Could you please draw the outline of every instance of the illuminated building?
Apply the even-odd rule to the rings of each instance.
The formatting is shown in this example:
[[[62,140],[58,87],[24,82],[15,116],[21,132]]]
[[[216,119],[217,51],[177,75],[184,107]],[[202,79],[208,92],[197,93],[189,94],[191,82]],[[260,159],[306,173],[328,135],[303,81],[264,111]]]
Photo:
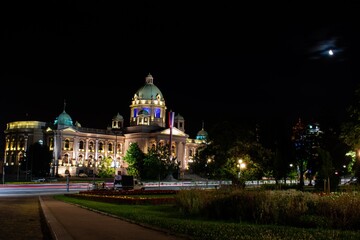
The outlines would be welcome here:
[[[103,158],[111,158],[115,174],[126,174],[127,164],[124,157],[131,143],[137,143],[145,154],[149,148],[168,144],[171,138],[172,155],[179,161],[181,170],[185,171],[199,147],[206,145],[207,132],[203,129],[199,132],[203,135],[198,139],[191,139],[185,132],[185,120],[179,113],[175,117],[170,139],[170,129],[166,124],[167,110],[163,94],[153,82],[153,77],[149,74],[145,79],[145,84],[136,92],[131,100],[129,126],[125,126],[123,117],[118,112],[111,121],[111,127],[103,129],[87,128],[77,122],[73,123],[71,116],[65,110],[65,103],[62,113],[51,123],[35,121],[18,121],[8,123],[5,131],[5,152],[4,161],[6,165],[17,166],[30,145],[39,142],[47,145],[53,154],[53,158],[49,174],[63,176],[67,173],[76,177],[79,173],[96,174],[99,165]]]

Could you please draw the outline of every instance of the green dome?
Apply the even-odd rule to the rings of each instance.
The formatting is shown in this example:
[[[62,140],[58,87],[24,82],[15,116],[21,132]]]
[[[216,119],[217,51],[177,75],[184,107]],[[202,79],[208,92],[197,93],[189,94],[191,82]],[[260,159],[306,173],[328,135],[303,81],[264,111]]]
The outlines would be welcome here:
[[[71,119],[70,115],[65,112],[65,109],[56,119],[54,123],[59,125],[72,126],[73,126],[72,117]]]
[[[139,99],[144,100],[158,99],[163,100],[163,96],[161,92],[158,87],[153,84],[153,78],[151,74],[149,74],[146,78],[146,84],[138,90],[135,94]]]
[[[202,130],[200,130],[197,134],[196,139],[201,140],[207,140],[208,134],[203,128]]]

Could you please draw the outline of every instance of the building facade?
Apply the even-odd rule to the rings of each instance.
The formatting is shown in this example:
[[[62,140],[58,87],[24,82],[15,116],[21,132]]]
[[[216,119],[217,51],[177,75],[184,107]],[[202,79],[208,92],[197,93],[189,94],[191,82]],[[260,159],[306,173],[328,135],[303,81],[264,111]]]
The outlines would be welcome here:
[[[111,158],[115,174],[126,174],[128,165],[124,159],[127,150],[132,143],[137,143],[141,150],[146,154],[149,148],[161,145],[168,145],[171,140],[171,153],[179,162],[182,172],[187,169],[197,151],[202,147],[206,146],[207,138],[207,133],[202,127],[195,139],[191,139],[185,132],[185,119],[179,114],[175,115],[172,128],[167,125],[168,114],[163,94],[153,82],[153,77],[149,74],[145,79],[145,84],[137,90],[131,101],[129,125],[125,126],[124,117],[118,113],[111,119],[111,127],[104,129],[99,129],[82,127],[80,123],[73,123],[71,116],[65,110],[65,103],[62,113],[58,115],[53,122],[49,123],[38,121],[18,121],[8,123],[5,132],[5,152],[3,164],[12,172],[18,171],[29,146],[37,142],[47,145],[52,153],[53,157],[50,170],[51,176],[64,176],[68,174],[75,176],[81,173],[91,175],[97,173],[97,169],[103,158]]]

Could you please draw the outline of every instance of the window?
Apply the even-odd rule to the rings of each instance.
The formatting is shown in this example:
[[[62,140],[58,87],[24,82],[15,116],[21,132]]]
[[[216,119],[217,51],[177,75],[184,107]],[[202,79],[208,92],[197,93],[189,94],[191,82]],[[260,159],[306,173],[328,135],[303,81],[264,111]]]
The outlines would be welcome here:
[[[25,142],[23,138],[21,138],[19,146],[20,148],[20,150],[24,150]]]
[[[83,150],[84,148],[84,142],[81,140],[79,143],[79,149]]]
[[[15,140],[16,139],[12,138],[11,143],[11,149],[14,149],[15,147]]]
[[[155,118],[160,118],[161,114],[160,116],[161,111],[160,108],[155,108],[154,110],[154,114]]]
[[[64,146],[65,150],[68,150],[69,149],[69,145],[70,141],[67,139],[66,138]]]
[[[89,142],[89,151],[93,151],[94,145],[94,143],[93,142]]]

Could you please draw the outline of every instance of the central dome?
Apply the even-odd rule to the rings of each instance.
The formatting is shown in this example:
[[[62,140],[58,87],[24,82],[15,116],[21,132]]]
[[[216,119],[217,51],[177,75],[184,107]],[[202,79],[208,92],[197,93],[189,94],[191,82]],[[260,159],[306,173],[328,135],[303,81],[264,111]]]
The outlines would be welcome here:
[[[158,87],[153,84],[153,78],[151,74],[149,74],[146,78],[146,84],[142,87],[135,93],[135,97],[136,97],[141,100],[153,100],[157,99],[159,100],[163,100],[163,96],[161,92]]]

